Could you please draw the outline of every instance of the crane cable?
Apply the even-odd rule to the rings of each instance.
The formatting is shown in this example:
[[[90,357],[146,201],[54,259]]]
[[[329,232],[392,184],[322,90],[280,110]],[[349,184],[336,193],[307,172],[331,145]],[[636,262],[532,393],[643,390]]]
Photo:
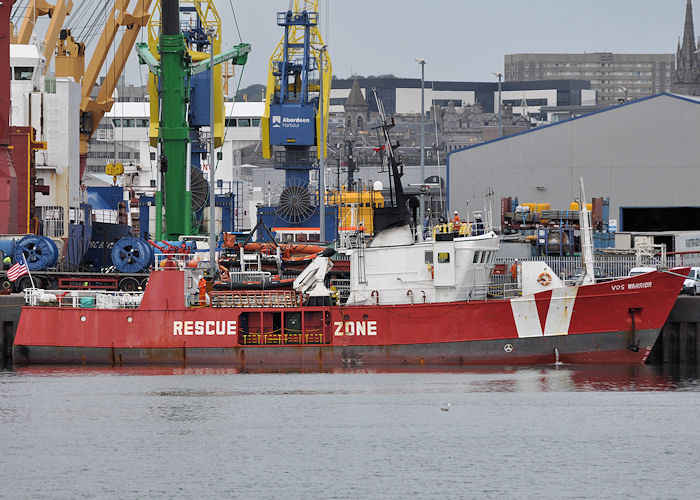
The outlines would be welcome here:
[[[243,43],[236,17],[235,10],[233,4],[233,0],[229,0],[230,5],[232,12],[236,29],[237,30],[240,43]]]
[[[25,2],[22,1],[17,2],[13,7],[11,14],[11,21],[15,24],[15,18],[18,16],[19,12],[26,10],[27,6],[23,6],[26,2],[27,5],[30,0],[26,0]],[[22,19],[26,16],[24,15],[19,18]]]

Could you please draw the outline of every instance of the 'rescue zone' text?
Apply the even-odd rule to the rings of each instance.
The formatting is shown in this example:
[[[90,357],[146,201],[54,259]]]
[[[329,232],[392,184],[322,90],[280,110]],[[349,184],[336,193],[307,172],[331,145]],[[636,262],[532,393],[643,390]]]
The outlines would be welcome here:
[[[173,321],[173,335],[236,335],[237,331],[237,323],[234,319],[230,321]]]

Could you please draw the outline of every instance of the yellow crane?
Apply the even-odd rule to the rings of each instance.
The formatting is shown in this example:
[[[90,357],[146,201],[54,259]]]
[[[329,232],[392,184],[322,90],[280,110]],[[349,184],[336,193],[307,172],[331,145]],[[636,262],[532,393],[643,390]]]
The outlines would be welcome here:
[[[44,74],[46,74],[55,50],[59,36],[66,18],[71,13],[73,6],[73,0],[58,0],[53,6],[44,0],[30,0],[25,12],[24,20],[16,39],[13,43],[22,44],[28,44],[35,27],[36,21],[39,16],[49,15],[50,21],[43,42],[45,61]]]
[[[88,142],[96,130],[105,113],[111,110],[114,101],[112,96],[127,60],[132,51],[141,28],[146,25],[150,16],[149,11],[152,0],[139,0],[131,13],[127,11],[130,0],[115,0],[115,1],[86,70],[83,71],[85,49],[83,44],[74,40],[69,31],[64,31],[64,35],[60,42],[56,64],[56,77],[69,76],[81,83],[81,124],[80,139],[81,175],[88,150]],[[120,27],[124,26],[125,30],[118,47],[114,50],[114,55],[97,97],[93,99],[91,95],[93,89]]]

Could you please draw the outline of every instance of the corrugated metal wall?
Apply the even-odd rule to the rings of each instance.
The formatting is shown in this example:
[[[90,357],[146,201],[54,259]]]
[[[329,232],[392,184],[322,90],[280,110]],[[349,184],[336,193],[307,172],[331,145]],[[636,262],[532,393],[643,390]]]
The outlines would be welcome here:
[[[566,209],[579,193],[579,176],[584,178],[587,199],[597,196],[610,197],[610,218],[619,218],[620,206],[700,206],[700,103],[668,94],[661,94],[589,115],[452,153],[448,158],[449,196],[450,210],[478,209],[484,208],[486,192],[493,192],[494,221],[500,220],[500,197],[517,196],[520,202],[550,202],[553,209]]]

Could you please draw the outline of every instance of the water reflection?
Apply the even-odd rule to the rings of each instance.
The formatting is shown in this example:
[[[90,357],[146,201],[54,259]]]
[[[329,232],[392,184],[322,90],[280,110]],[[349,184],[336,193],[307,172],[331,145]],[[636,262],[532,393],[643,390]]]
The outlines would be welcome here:
[[[311,374],[348,375],[427,375],[425,382],[430,382],[430,375],[446,375],[438,380],[441,387],[455,385],[463,392],[547,392],[570,391],[655,391],[700,390],[700,380],[697,366],[683,365],[643,365],[639,366],[595,365],[554,365],[530,367],[486,366],[464,367],[431,367],[335,368],[322,371],[301,369],[297,367],[279,367],[272,369],[241,370],[236,368],[216,366],[179,367],[165,366],[131,367],[28,366],[9,371],[0,372],[0,384],[12,378],[43,377],[156,376],[201,376]],[[301,394],[353,393],[351,388],[331,383],[329,387],[321,387],[317,390],[304,389],[300,390],[290,387],[275,389],[266,388],[261,391],[242,390],[173,389],[149,394],[166,399],[231,397],[265,393],[270,395]]]

